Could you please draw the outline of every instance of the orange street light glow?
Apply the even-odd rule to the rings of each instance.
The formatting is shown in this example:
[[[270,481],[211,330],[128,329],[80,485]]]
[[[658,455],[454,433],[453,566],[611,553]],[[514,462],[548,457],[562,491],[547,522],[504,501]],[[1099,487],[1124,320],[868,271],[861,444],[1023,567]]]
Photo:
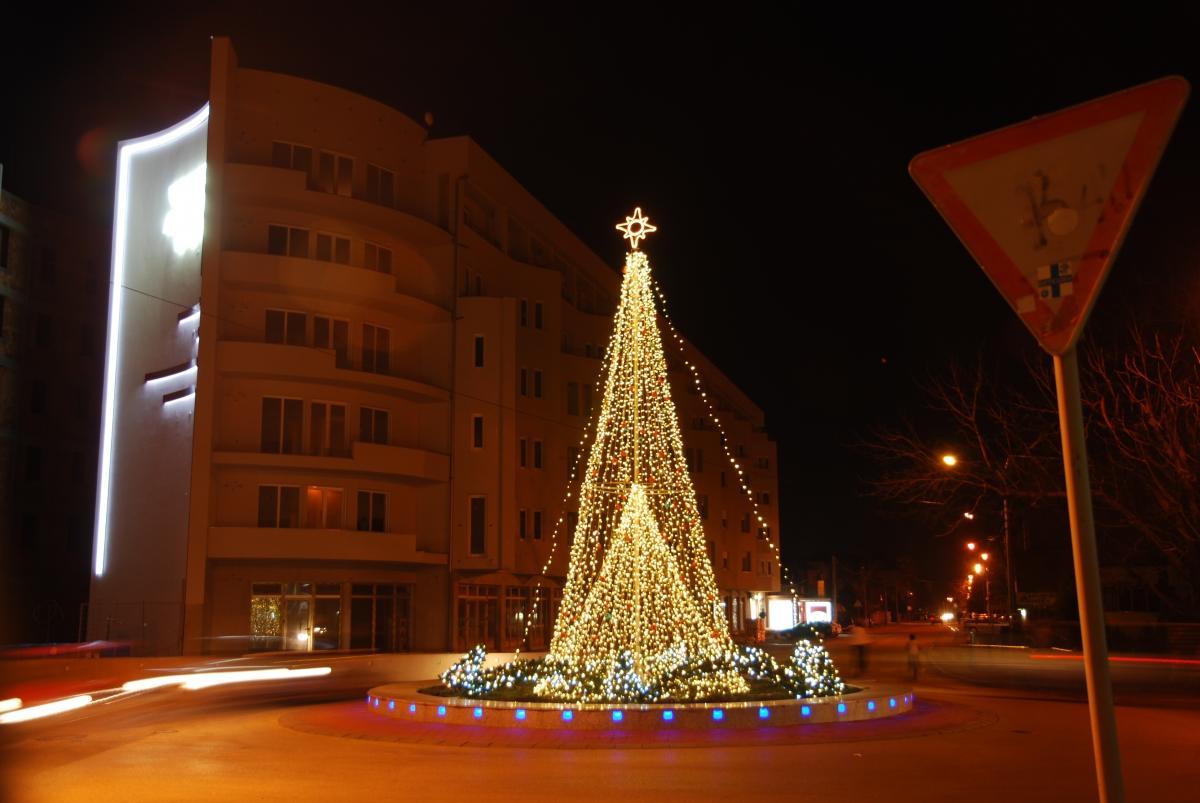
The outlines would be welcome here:
[[[976,548],[976,543],[972,541],[971,542],[967,542],[966,547],[969,551],[974,551]]]
[[[983,574],[983,567],[981,563],[976,563],[974,566],[974,570],[975,574]]]
[[[958,461],[955,455],[949,454],[944,454],[941,459],[944,464],[951,467],[956,465]]]
[[[974,514],[968,511],[963,514],[965,519],[972,520],[974,519]]]
[[[981,557],[983,561],[985,561],[989,560],[989,553],[983,552],[985,553],[981,553]]]

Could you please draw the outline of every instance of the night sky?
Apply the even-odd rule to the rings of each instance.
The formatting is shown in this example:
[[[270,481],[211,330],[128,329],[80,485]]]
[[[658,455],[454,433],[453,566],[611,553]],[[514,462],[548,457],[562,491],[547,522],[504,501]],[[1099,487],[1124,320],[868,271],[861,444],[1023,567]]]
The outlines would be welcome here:
[[[157,130],[193,111],[206,100],[210,34],[231,35],[242,66],[301,76],[357,91],[419,118],[428,110],[436,116],[431,136],[470,135],[616,269],[624,251],[613,225],[639,203],[661,229],[647,246],[678,326],[763,408],[779,450],[783,539],[790,556],[924,554],[930,529],[891,516],[863,494],[861,479],[872,468],[849,447],[873,428],[907,417],[934,427],[915,384],[955,360],[970,364],[980,352],[1001,365],[1019,362],[1031,339],[906,173],[910,158],[921,151],[1172,73],[1200,84],[1200,11],[1153,14],[1145,5],[1105,22],[1103,8],[1008,4],[1001,13],[974,6],[956,18],[909,3],[885,18],[866,4],[843,16],[813,16],[807,6],[730,4],[716,14],[693,4],[671,12],[613,3],[585,19],[565,4],[518,12],[456,8],[445,17],[395,4],[387,9],[242,3],[236,13],[189,9],[170,15],[109,5],[6,28],[0,146],[4,188],[25,198],[109,224],[116,140]],[[1095,314],[1093,327],[1119,328],[1127,305],[1163,273],[1196,270],[1200,174],[1200,100],[1191,99]]]

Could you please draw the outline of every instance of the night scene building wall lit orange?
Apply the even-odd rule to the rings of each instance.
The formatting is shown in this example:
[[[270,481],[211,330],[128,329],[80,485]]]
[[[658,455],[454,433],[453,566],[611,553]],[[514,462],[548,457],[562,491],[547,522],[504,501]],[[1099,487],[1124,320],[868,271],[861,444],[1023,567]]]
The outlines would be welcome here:
[[[96,537],[88,631],[91,638],[129,639],[145,653],[336,649],[433,650],[518,647],[528,627],[528,648],[546,647],[564,573],[572,509],[562,505],[585,425],[598,402],[601,358],[610,333],[620,277],[468,137],[431,138],[427,127],[371,99],[308,80],[239,67],[229,39],[214,39],[209,103],[193,117],[158,135],[122,144],[114,238],[114,275],[122,274],[111,303]],[[716,576],[734,632],[749,631],[767,592],[779,590],[777,460],[761,411],[698,352],[668,340],[672,386]],[[756,514],[724,452],[729,447],[755,494]],[[561,516],[560,545],[546,577],[541,576]],[[694,386],[684,360],[700,367],[706,398]],[[533,586],[550,588],[535,612]],[[711,421],[718,410],[727,442]]]

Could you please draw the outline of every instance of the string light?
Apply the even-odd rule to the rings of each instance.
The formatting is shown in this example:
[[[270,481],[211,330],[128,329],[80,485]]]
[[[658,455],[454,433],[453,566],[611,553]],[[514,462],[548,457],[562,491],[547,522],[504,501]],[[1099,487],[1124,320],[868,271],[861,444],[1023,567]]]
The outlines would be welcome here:
[[[747,678],[768,681],[798,697],[841,691],[841,682],[823,647],[802,642],[786,667],[756,648],[733,648],[706,545],[695,494],[686,466],[680,430],[670,390],[648,257],[637,249],[638,241],[654,230],[638,209],[619,228],[631,242],[612,337],[600,373],[604,390],[598,415],[585,431],[581,447],[593,436],[579,494],[579,507],[563,596],[548,656],[542,661],[515,660],[494,669],[483,669],[487,651],[479,644],[441,676],[446,687],[474,696],[520,687],[544,699],[611,702],[708,699],[747,693]],[[559,516],[542,576],[553,562],[563,518]],[[570,500],[579,462],[578,455],[564,502]],[[541,582],[533,603],[540,606]],[[533,617],[525,620],[526,639]]]

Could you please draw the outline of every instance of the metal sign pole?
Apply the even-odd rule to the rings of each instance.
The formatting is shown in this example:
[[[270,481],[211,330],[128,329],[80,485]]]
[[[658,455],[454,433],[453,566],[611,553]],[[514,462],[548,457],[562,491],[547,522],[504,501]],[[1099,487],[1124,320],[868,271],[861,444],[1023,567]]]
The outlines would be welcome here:
[[[1076,346],[1072,346],[1062,354],[1053,356],[1077,592],[1093,746],[1100,800],[1104,803],[1121,803],[1125,801],[1104,625],[1104,618],[1082,412],[1079,375]]]

